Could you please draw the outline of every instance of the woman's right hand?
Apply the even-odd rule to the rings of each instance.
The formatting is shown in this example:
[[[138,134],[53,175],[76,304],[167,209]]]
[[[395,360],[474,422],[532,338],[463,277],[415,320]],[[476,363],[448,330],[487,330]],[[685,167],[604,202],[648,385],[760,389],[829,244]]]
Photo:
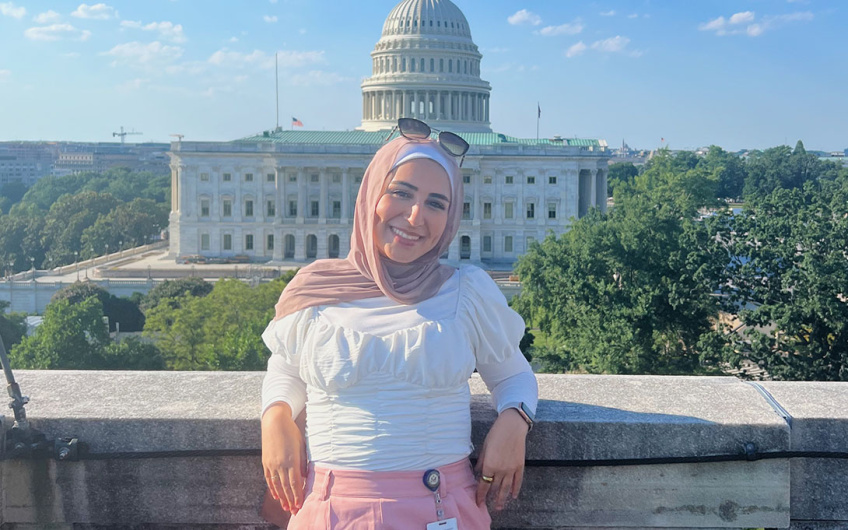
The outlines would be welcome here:
[[[261,419],[262,443],[262,460],[265,479],[272,496],[280,502],[283,509],[296,514],[302,506],[304,498],[304,489],[307,462],[305,441],[302,433],[292,417],[292,411],[287,403],[279,402],[267,408]]]

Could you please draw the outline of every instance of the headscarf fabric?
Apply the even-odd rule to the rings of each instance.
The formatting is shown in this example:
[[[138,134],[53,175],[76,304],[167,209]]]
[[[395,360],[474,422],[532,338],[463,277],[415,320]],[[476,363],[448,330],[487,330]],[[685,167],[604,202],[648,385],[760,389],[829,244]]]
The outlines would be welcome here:
[[[362,299],[385,296],[402,305],[415,304],[434,296],[442,286],[455,272],[455,268],[439,263],[439,258],[448,248],[459,228],[464,197],[462,179],[456,160],[446,154],[436,141],[431,139],[419,140],[398,137],[378,150],[365,172],[356,201],[350,247],[347,258],[318,260],[300,270],[283,291],[275,307],[275,320],[308,307],[337,304]],[[418,158],[432,159],[445,169],[451,184],[451,194],[445,229],[434,248],[412,262],[406,264],[394,262],[380,253],[374,240],[377,204],[393,178],[394,171],[399,165]]]

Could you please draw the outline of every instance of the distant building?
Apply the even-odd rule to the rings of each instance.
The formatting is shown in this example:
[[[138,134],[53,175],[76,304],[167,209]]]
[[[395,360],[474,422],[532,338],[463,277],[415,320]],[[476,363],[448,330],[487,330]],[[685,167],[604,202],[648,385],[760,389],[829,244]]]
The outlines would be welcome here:
[[[57,144],[50,144],[31,142],[6,142],[0,144],[0,186],[9,183],[21,183],[31,187],[39,178],[52,173],[54,164],[55,154],[58,149]]]
[[[134,171],[149,171],[157,173],[164,173],[169,171],[169,159],[167,155],[169,144],[155,143],[127,144],[111,143],[69,143],[61,145],[54,166],[54,175],[62,176],[87,172],[103,172],[111,168],[124,167]]]
[[[446,258],[451,262],[468,261],[491,265],[510,264],[533,242],[544,238],[548,233],[563,234],[574,218],[583,217],[591,207],[606,208],[609,152],[605,140],[553,138],[523,139],[491,131],[489,120],[489,83],[480,79],[480,53],[472,40],[468,22],[458,7],[448,0],[402,0],[384,21],[382,36],[372,52],[372,75],[362,83],[362,123],[359,130],[326,132],[275,130],[229,142],[175,142],[171,144],[172,206],[170,221],[170,254],[174,257],[197,255],[212,257],[247,255],[252,259],[303,262],[318,258],[344,257],[349,250],[354,201],[365,169],[400,117],[416,117],[439,129],[457,132],[472,145],[462,167],[465,193],[462,224]]]

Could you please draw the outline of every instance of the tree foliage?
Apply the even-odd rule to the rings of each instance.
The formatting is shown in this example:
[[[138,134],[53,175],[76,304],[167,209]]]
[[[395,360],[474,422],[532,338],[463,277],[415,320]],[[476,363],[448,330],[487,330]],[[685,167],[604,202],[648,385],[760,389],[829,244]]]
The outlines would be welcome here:
[[[767,195],[752,198],[741,213],[734,216],[722,215],[709,222],[711,232],[725,244],[730,261],[724,290],[731,313],[739,311],[739,318],[746,327],[743,333],[731,335],[733,350],[730,361],[746,357],[758,363],[774,378],[798,380],[848,380],[848,175],[833,180],[821,179],[788,189],[778,187]]]
[[[272,282],[252,287],[241,281],[233,279],[223,279],[217,282],[211,292],[205,296],[194,296],[187,292],[171,297],[160,297],[158,304],[147,311],[146,316],[145,335],[156,340],[169,368],[179,370],[260,370],[265,368],[268,352],[261,338],[261,334],[274,314],[274,305],[291,274]]]
[[[96,297],[101,303],[104,316],[108,318],[110,331],[117,331],[116,323],[120,323],[120,330],[124,332],[142,331],[144,326],[144,315],[136,303],[129,299],[116,297],[103,288],[94,283],[78,281],[57,291],[51,299],[51,303],[61,300],[67,300],[72,304],[77,304],[90,297]]]
[[[26,318],[24,313],[5,313],[6,309],[10,306],[10,303],[4,300],[0,300],[0,335],[7,352],[16,344],[22,340],[26,333]]]
[[[213,289],[213,284],[208,282],[201,278],[195,277],[191,277],[172,280],[167,280],[154,286],[140,303],[140,307],[144,312],[159,305],[162,300],[166,299],[170,299],[170,303],[175,303],[182,297],[186,295],[194,297],[202,297],[208,295]]]
[[[553,351],[535,350],[532,357],[550,371],[582,370],[594,373],[661,374],[703,373],[704,343],[712,333],[712,323],[718,312],[718,304],[712,294],[717,271],[723,267],[723,256],[709,240],[703,225],[693,221],[693,213],[699,206],[697,197],[707,198],[697,191],[710,181],[710,177],[696,168],[674,173],[662,161],[635,179],[634,191],[623,188],[616,193],[616,206],[606,215],[595,209],[574,224],[569,232],[558,238],[551,235],[520,258],[516,270],[522,281],[522,292],[512,305],[530,322],[536,323],[557,345]]]

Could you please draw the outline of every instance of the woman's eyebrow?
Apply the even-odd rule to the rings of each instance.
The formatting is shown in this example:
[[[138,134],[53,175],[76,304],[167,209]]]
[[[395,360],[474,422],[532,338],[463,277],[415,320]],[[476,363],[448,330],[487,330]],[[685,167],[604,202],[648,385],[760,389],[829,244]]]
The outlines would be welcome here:
[[[449,198],[441,194],[435,193],[431,193],[428,197],[439,199],[444,201],[448,203],[450,202]]]
[[[394,181],[390,184],[402,185],[414,191],[418,191],[419,189],[418,187],[411,184],[407,182],[401,181]],[[439,199],[444,201],[450,204],[450,199],[442,194],[435,193],[431,193],[428,197]]]

